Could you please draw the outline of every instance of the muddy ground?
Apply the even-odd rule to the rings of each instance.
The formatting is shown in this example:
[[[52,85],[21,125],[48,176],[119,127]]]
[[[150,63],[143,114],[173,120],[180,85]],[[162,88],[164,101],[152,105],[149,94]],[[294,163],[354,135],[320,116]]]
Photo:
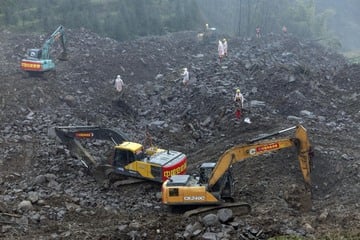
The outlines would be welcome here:
[[[206,43],[197,41],[195,32],[182,32],[159,37],[148,37],[129,42],[120,42],[99,36],[85,29],[66,29],[69,61],[56,61],[56,77],[46,78],[30,77],[19,70],[19,63],[27,48],[40,47],[47,36],[18,34],[3,30],[0,35],[1,57],[0,124],[0,238],[5,239],[264,239],[279,236],[297,236],[312,239],[327,238],[360,239],[360,184],[360,156],[359,142],[360,130],[359,85],[360,66],[350,64],[340,55],[313,42],[288,36],[268,35],[260,39],[228,38],[229,55],[222,63],[218,62],[216,41]],[[144,143],[146,128],[150,132],[154,143],[159,146],[184,152],[188,157],[190,173],[194,173],[200,162],[215,161],[226,149],[258,136],[290,127],[301,124],[307,129],[314,152],[312,175],[313,206],[310,211],[303,211],[301,191],[303,183],[295,152],[289,149],[234,165],[236,184],[236,199],[250,203],[253,211],[248,215],[237,217],[230,223],[206,227],[202,219],[195,217],[184,219],[181,214],[172,212],[158,200],[160,185],[151,182],[128,186],[106,188],[99,186],[79,161],[71,156],[65,146],[48,136],[48,129],[54,126],[79,125],[96,125],[119,128],[135,141]],[[246,97],[244,117],[252,119],[249,124],[235,118],[232,98],[238,86]],[[113,81],[118,73],[127,85],[121,98],[113,87]],[[102,141],[89,147],[97,150],[99,160],[105,159],[108,148]],[[190,83],[187,88],[182,85],[181,73],[184,66],[190,70]],[[61,49],[55,42],[51,52],[54,58],[60,53]],[[188,230],[200,222],[199,232]]]

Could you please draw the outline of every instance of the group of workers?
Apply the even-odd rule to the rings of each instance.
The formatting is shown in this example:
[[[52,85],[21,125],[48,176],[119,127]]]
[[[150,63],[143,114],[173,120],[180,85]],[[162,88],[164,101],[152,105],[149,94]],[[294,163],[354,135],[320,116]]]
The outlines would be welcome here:
[[[236,109],[235,114],[237,119],[241,118],[244,101],[244,97],[239,88],[238,88],[233,99],[234,100]],[[223,58],[228,57],[228,45],[227,40],[228,39],[224,38],[223,39],[218,41],[218,51],[219,62],[220,64],[223,59]],[[183,78],[183,84],[185,87],[188,86],[189,80],[189,72],[187,68],[183,68],[183,72],[181,75]],[[206,29],[209,29],[208,24],[206,24]]]
[[[241,118],[244,101],[244,97],[239,88],[238,88],[233,99],[234,100],[236,109],[235,114],[237,119]],[[223,58],[228,56],[228,46],[226,38],[222,39],[224,40],[219,40],[218,43],[218,50],[219,60],[220,64],[223,59]],[[116,90],[120,95],[121,96],[125,85],[123,80],[122,80],[120,75],[117,75],[117,76],[114,82],[114,86]],[[190,78],[189,76],[189,72],[187,68],[183,68],[183,71],[181,75],[183,78],[182,82],[185,87],[187,87],[189,83]],[[260,29],[258,30],[257,28],[257,34],[260,34]]]

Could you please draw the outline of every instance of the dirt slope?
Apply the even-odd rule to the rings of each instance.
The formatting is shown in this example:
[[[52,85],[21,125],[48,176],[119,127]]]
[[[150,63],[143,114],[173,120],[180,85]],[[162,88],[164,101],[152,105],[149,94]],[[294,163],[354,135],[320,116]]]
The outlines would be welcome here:
[[[342,56],[311,42],[287,36],[269,35],[259,40],[228,38],[229,57],[219,65],[217,58],[217,44],[197,42],[195,32],[183,32],[160,37],[149,37],[130,42],[121,42],[99,36],[84,29],[67,29],[69,61],[57,63],[57,76],[52,79],[29,78],[19,70],[19,62],[26,48],[40,47],[46,36],[16,34],[3,30],[0,36],[1,89],[0,146],[0,237],[6,239],[95,239],[187,239],[185,228],[197,222],[196,218],[184,219],[161,204],[156,195],[161,186],[151,183],[106,189],[97,185],[78,160],[72,158],[64,147],[46,134],[49,127],[60,125],[97,125],[120,128],[136,141],[143,142],[147,126],[156,145],[182,151],[188,155],[190,173],[200,162],[215,161],[227,148],[266,133],[286,128],[300,123],[307,128],[315,154],[312,173],[313,189],[313,209],[307,212],[301,210],[301,192],[302,180],[295,154],[289,150],[247,161],[233,167],[238,181],[236,199],[252,203],[252,214],[234,220],[238,224],[227,231],[228,226],[205,228],[194,238],[211,239],[209,234],[214,233],[218,239],[252,239],[267,239],[272,236],[293,235],[314,238],[332,235],[359,237],[360,221],[359,203],[360,193],[360,151],[358,143],[360,133],[359,84],[360,66],[348,64]],[[232,97],[238,86],[246,96],[246,116],[252,120],[251,125],[235,119]],[[112,82],[117,74],[121,74],[126,86],[123,98],[119,101]],[[189,68],[191,80],[188,88],[182,87],[180,75],[183,67]],[[61,51],[60,47],[55,44],[52,51],[54,57]],[[101,142],[96,147],[100,149],[100,155],[105,152]],[[23,206],[23,200],[30,200],[33,204]]]

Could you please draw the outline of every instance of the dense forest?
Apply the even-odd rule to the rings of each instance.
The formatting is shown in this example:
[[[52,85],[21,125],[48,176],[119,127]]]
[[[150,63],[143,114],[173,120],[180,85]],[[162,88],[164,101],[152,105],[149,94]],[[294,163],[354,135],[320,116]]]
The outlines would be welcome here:
[[[326,8],[337,9],[332,11],[335,13],[333,17],[329,18],[328,25],[329,29],[332,33],[340,38],[342,46],[346,50],[355,50],[359,51],[360,47],[360,16],[359,12],[360,8],[360,0],[346,0],[342,1],[334,0],[317,0],[316,3],[319,11],[324,10],[326,5]]]
[[[214,0],[119,0],[30,0],[26,1],[16,0],[1,0],[0,5],[0,27],[4,27],[14,31],[39,32],[50,32],[60,23],[68,28],[75,28],[82,27],[87,28],[101,35],[106,36],[122,41],[150,35],[161,35],[170,32],[189,30],[200,31],[206,23],[215,28],[220,32],[235,36],[242,36],[246,37],[253,36],[256,26],[260,26],[263,33],[280,32],[283,25],[286,25],[290,33],[301,37],[320,40],[327,45],[333,48],[341,48],[341,43],[350,41],[340,41],[339,34],[344,36],[344,31],[350,30],[345,28],[331,29],[328,23],[347,23],[352,24],[353,29],[358,29],[356,22],[358,16],[356,9],[360,9],[360,1],[353,0],[341,1],[342,7],[337,1],[293,0],[279,0],[275,1],[261,0],[226,0],[222,1]],[[352,20],[340,17],[346,16]]]

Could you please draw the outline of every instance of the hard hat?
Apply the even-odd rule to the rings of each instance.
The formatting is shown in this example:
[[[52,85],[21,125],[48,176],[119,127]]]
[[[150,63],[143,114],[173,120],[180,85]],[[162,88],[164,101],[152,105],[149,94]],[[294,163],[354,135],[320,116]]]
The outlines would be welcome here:
[[[187,71],[187,68],[184,68],[184,71]]]
[[[226,40],[224,37],[223,41],[225,42]]]
[[[120,78],[120,75],[117,75],[117,78]]]
[[[240,93],[240,89],[237,89],[236,92],[239,93]]]

